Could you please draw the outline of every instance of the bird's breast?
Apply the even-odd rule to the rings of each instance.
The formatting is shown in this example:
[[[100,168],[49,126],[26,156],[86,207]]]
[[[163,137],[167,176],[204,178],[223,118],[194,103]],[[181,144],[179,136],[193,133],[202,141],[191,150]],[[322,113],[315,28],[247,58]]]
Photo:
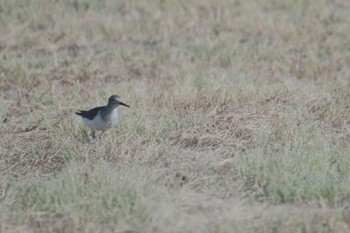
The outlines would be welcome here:
[[[114,127],[119,120],[119,115],[117,109],[114,109],[111,114],[110,119],[111,126]]]

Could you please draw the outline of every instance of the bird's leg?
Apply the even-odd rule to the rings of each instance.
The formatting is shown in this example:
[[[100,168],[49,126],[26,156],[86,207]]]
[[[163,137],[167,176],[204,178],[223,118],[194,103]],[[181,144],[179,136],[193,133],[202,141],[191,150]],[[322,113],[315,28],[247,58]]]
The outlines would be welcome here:
[[[91,136],[92,134],[93,139],[96,139],[96,134],[95,130],[92,130]]]
[[[100,137],[100,143],[101,141],[102,135],[103,135],[105,131],[106,130],[102,131],[102,134],[101,132],[99,139]]]

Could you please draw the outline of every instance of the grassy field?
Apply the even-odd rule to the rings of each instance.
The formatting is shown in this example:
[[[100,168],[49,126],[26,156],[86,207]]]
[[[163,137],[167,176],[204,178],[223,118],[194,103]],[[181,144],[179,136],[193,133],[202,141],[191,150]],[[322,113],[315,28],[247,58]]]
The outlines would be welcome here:
[[[343,210],[350,198],[350,2],[345,0],[221,0],[148,0],[115,1],[111,0],[0,0],[0,233],[14,232],[159,233],[211,232],[264,233],[272,232],[295,233],[337,233],[350,231],[343,216]],[[121,122],[104,135],[101,143],[88,138],[89,131],[74,111],[105,104],[111,94],[118,94],[131,108],[120,108]]]

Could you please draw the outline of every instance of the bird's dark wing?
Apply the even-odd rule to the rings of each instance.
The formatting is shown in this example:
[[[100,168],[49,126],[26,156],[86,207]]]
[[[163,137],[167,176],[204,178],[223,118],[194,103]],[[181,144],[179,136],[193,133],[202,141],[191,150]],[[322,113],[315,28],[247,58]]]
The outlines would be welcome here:
[[[97,107],[92,109],[91,109],[87,111],[81,110],[80,110],[77,112],[74,113],[84,118],[86,118],[90,120],[94,119],[94,118],[103,107]]]

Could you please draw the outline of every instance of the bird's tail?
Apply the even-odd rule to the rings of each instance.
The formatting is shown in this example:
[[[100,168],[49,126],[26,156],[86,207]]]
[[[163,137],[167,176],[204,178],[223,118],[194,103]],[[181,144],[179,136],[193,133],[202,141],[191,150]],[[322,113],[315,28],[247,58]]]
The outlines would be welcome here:
[[[87,111],[79,110],[76,112],[75,113],[76,115],[83,116],[83,114]]]

